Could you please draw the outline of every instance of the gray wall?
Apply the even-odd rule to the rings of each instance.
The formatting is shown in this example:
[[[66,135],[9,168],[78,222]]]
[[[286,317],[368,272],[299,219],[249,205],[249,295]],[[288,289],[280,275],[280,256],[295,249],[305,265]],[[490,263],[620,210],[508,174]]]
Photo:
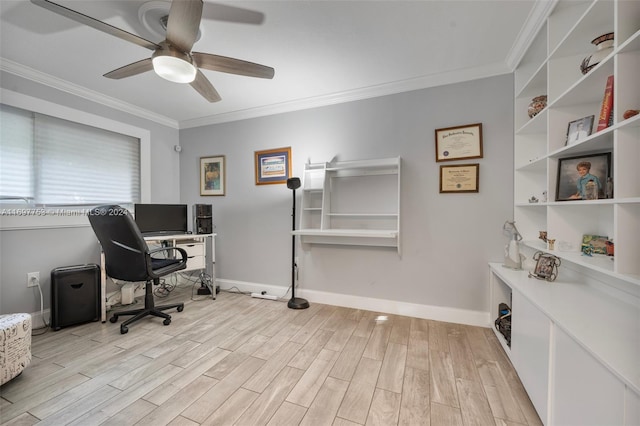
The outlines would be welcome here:
[[[301,176],[305,162],[325,162],[335,157],[342,161],[402,156],[401,232],[402,258],[391,249],[313,245],[309,251],[300,251],[300,288],[325,292],[488,312],[488,282],[487,261],[501,261],[506,240],[501,229],[505,220],[512,217],[513,189],[513,75],[505,75],[480,80],[325,107],[241,121],[181,130],[181,202],[213,204],[216,229],[216,274],[219,279],[286,288],[290,284],[291,228],[291,191],[284,185],[255,185],[253,151],[292,146],[293,175]],[[476,194],[438,194],[439,163],[435,162],[434,129],[478,122],[483,123],[484,157],[480,161],[480,192]],[[199,197],[199,157],[226,155],[227,194],[222,197]]]
[[[290,260],[291,192],[283,185],[255,186],[254,150],[292,146],[294,175],[300,176],[306,161],[352,160],[398,156],[403,158],[402,183],[402,258],[389,249],[337,246],[314,246],[308,251],[297,250],[301,260],[300,288],[428,305],[487,311],[487,261],[501,260],[505,242],[501,229],[503,221],[512,216],[513,77],[508,75],[320,108],[179,131],[75,96],[4,73],[0,83],[4,88],[151,130],[152,202],[213,203],[217,237],[216,243],[216,271],[219,279],[285,287],[290,283]],[[46,309],[49,304],[49,273],[54,267],[98,262],[98,246],[92,231],[88,228],[10,231],[0,231],[0,312],[37,312],[40,308],[39,293],[26,286],[26,272],[40,271]],[[434,158],[434,128],[482,122],[484,135],[484,158],[480,160],[480,192],[476,194],[438,194],[438,164]],[[227,195],[223,197],[199,197],[199,157],[225,154],[227,169]],[[184,147],[181,154],[174,153],[173,146],[179,142]]]
[[[56,267],[90,263],[99,263],[99,250],[97,241],[89,225],[85,227],[53,229],[0,231],[0,314],[15,312],[40,312],[40,295],[36,288],[26,288],[26,273],[39,270],[43,292],[45,309],[49,308],[50,292],[50,271]],[[149,130],[151,134],[151,202],[180,202],[179,155],[173,150],[173,146],[179,143],[178,130],[113,109],[73,95],[5,73],[1,73],[0,84],[2,88],[27,95],[72,108]],[[99,147],[90,147],[96,155],[100,155]]]

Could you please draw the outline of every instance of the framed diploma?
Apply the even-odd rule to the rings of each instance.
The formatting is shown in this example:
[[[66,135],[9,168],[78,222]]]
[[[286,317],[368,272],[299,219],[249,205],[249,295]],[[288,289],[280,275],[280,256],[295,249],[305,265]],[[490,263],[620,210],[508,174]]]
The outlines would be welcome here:
[[[468,193],[479,192],[479,163],[471,164],[444,166],[440,166],[440,193]]]
[[[435,130],[436,162],[466,159],[483,158],[482,135],[482,123],[438,129]]]

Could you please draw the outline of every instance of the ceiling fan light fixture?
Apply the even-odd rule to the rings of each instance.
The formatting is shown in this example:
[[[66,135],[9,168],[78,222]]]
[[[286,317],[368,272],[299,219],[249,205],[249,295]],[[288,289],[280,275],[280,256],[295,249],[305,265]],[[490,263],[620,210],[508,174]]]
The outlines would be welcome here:
[[[153,57],[152,61],[155,72],[161,77],[169,81],[180,83],[190,83],[194,81],[197,73],[197,68],[191,63],[178,57],[167,55],[158,55]]]

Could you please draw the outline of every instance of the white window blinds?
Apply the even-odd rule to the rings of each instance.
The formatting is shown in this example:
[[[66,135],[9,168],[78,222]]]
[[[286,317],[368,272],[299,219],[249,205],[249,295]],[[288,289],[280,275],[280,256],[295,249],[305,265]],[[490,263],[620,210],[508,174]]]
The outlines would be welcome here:
[[[1,142],[3,158],[6,150],[9,154],[7,162],[12,164],[13,173],[23,179],[30,175],[29,190],[24,184],[19,188],[11,183],[16,179],[5,181],[3,171],[2,194],[20,192],[33,194],[35,206],[82,206],[109,203],[127,205],[140,201],[140,142],[136,138],[36,113],[32,117],[32,133],[30,141],[24,134],[13,136],[6,141],[4,135]],[[20,160],[29,145],[32,153],[29,160]],[[2,126],[4,130],[5,122],[3,117]]]
[[[32,174],[33,152],[33,116],[31,112],[9,107],[4,105],[0,105],[0,195],[3,199],[24,198],[24,202],[30,202],[33,198]]]

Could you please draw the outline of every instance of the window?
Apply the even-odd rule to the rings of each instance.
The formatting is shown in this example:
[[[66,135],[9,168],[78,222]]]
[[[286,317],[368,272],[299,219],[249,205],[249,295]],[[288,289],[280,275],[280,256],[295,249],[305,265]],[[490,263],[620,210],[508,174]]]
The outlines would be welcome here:
[[[30,206],[87,206],[108,203],[131,205],[141,200],[140,149],[140,139],[115,132],[5,105],[0,105],[0,195],[3,200],[22,200]]]

